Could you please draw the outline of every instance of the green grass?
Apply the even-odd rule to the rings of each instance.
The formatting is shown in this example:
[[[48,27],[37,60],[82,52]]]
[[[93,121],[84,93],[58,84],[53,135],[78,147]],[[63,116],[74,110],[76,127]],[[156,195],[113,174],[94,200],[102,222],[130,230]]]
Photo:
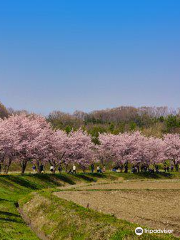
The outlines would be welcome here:
[[[21,217],[16,207],[18,201],[24,196],[33,191],[36,191],[47,188],[53,188],[67,184],[75,184],[79,181],[88,182],[97,181],[98,177],[102,177],[95,174],[95,176],[91,176],[79,174],[76,176],[65,174],[58,174],[54,175],[48,174],[26,174],[23,176],[16,174],[12,175],[0,175],[0,239],[5,240],[13,239],[14,240],[18,239],[19,240],[31,240],[38,239],[36,236],[24,222]]]
[[[80,182],[91,183],[102,179],[116,181],[120,176],[126,179],[130,179],[169,178],[180,178],[180,174],[161,174],[157,177],[156,175],[145,175],[139,174],[111,173],[109,172],[103,175],[99,174],[89,174],[91,173],[74,175],[66,174],[58,174],[54,175],[48,174],[41,175],[37,174],[26,174],[23,176],[17,174],[9,175],[0,175],[0,239],[5,240],[13,239],[14,240],[33,240],[38,238],[24,222],[19,213],[16,206],[19,201],[26,196],[28,196],[32,192],[37,192],[43,197],[50,200],[53,204],[51,204],[47,211],[49,211],[48,218],[56,221],[58,217],[63,215],[62,211],[63,210],[57,207],[63,206],[64,210],[64,215],[67,211],[69,215],[73,214],[73,209],[75,209],[75,213],[78,217],[78,221],[82,222],[82,226],[78,232],[76,224],[71,222],[67,227],[63,218],[59,218],[58,227],[61,226],[59,231],[63,233],[63,236],[67,236],[68,232],[72,232],[73,237],[71,239],[79,240],[87,237],[83,232],[87,224],[94,221],[98,225],[93,229],[94,233],[104,226],[116,229],[114,235],[112,235],[112,239],[122,239],[122,234],[131,235],[134,230],[134,225],[131,224],[124,221],[117,221],[114,217],[94,212],[94,211],[85,209],[70,202],[59,199],[51,194],[51,192],[46,190],[42,192],[41,189],[54,189],[65,184],[72,185]],[[53,229],[55,232],[55,225],[54,228],[48,227],[43,230],[48,234],[52,234]],[[171,239],[162,237],[162,239]],[[59,240],[64,238],[55,238]],[[147,238],[150,239],[158,239],[156,238]]]
[[[20,198],[29,192],[27,188],[20,185],[9,178],[7,177],[2,177],[1,175],[0,180],[0,239],[6,240],[13,239],[15,240],[18,239],[26,240],[24,239],[34,240],[38,239],[36,236],[24,222],[21,217],[16,207],[16,205],[19,199]]]

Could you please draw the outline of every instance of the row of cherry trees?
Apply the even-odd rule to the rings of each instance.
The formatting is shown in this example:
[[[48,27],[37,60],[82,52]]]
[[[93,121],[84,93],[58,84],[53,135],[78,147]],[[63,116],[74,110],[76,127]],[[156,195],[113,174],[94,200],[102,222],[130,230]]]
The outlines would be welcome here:
[[[139,168],[144,165],[145,166],[156,165],[162,163],[166,160],[170,160],[176,168],[180,161],[180,134],[168,134],[164,135],[162,139],[157,138],[153,137],[147,137],[143,135],[139,132],[134,132],[132,133],[125,133],[116,135],[110,134],[101,134],[99,137],[100,145],[97,147],[99,159],[101,160],[102,164],[105,164],[107,160],[113,162],[117,165],[123,165],[128,162],[135,166]]]
[[[70,132],[67,136],[66,132],[60,130],[54,131],[49,123],[47,123],[46,119],[37,115],[28,115],[23,114],[19,115],[15,115],[0,121],[0,171],[2,168],[7,173],[12,163],[21,164],[22,173],[25,172],[27,164],[32,161],[36,164],[38,172],[40,172],[40,165],[43,164],[49,163],[54,166],[54,172],[61,163],[67,166],[74,164],[78,165],[84,170],[91,164],[95,162],[100,162],[103,164],[111,163],[121,165],[128,162],[134,165],[139,166],[145,164],[147,165],[160,163],[167,159],[172,161],[176,166],[180,161],[180,136],[177,134],[170,134],[164,135],[163,139],[143,136],[140,132],[126,133],[116,135],[110,134],[100,134],[99,139],[100,144],[96,145],[92,142],[91,137],[85,132],[80,129],[78,131]]]

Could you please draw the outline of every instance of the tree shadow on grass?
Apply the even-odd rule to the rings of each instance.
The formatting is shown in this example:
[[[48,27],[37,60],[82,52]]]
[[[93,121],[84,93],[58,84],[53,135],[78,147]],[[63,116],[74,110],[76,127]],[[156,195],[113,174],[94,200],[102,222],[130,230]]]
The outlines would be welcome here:
[[[15,202],[12,200],[2,198],[0,198],[0,202]]]
[[[82,179],[88,182],[96,182],[96,179],[93,178],[87,175],[81,174],[76,174],[75,176],[80,179]]]
[[[37,190],[39,189],[36,184],[33,183],[25,179],[24,180],[22,176],[16,176],[10,175],[8,176],[7,176],[9,180],[10,180],[19,185],[33,190]]]
[[[90,176],[100,178],[107,178],[107,175],[100,173],[89,173]]]
[[[23,223],[23,221],[20,215],[18,214],[8,212],[4,211],[0,211],[0,221],[11,222]]]
[[[76,184],[70,177],[60,174],[55,175],[57,178],[63,181],[72,185]]]
[[[145,178],[154,179],[166,178],[170,178],[170,179],[174,176],[170,173],[161,172],[159,173],[154,173],[142,172],[140,173],[135,173],[135,175]]]
[[[3,187],[7,187],[5,186],[10,187],[15,187],[13,183],[14,182],[8,181],[10,180],[9,175],[3,176],[0,175],[0,183]]]
[[[19,220],[17,219],[3,218],[0,217],[0,221],[10,222],[23,223],[23,222],[20,218]]]
[[[47,183],[48,184],[52,184],[56,186],[62,186],[62,184],[58,181],[60,180],[64,182],[68,183],[72,185],[76,183],[75,182],[67,176],[60,174],[35,174],[31,175],[31,177],[35,177],[34,178],[42,180],[42,181]]]
[[[20,215],[18,214],[8,212],[4,211],[0,211],[0,216],[3,215],[16,217],[20,217]]]

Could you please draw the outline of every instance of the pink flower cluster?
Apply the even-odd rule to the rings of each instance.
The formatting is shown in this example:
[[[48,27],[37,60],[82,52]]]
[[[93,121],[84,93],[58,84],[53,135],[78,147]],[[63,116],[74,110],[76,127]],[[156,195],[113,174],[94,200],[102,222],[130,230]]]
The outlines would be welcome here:
[[[73,163],[85,167],[92,161],[93,151],[94,146],[89,135],[81,130],[75,132],[71,132],[68,136],[64,131],[58,130],[59,131],[54,131],[49,123],[47,123],[46,119],[40,116],[36,115],[30,115],[28,116],[23,114],[21,115],[16,115],[0,121],[0,166],[3,166],[6,173],[7,173],[12,162],[20,163],[22,170],[23,174],[29,161],[33,161],[37,166],[37,168],[40,172],[40,165],[43,164],[49,163],[54,166],[54,170],[56,170],[57,166],[62,163],[69,164]]]
[[[15,115],[3,120],[0,120],[0,168],[3,167],[5,172],[7,173],[12,162],[21,165],[22,173],[24,173],[28,162],[33,161],[39,171],[40,171],[40,165],[43,164],[49,163],[54,166],[54,172],[60,164],[70,165],[75,164],[79,165],[83,170],[95,161],[101,161],[102,164],[109,162],[116,164],[125,164],[127,161],[134,165],[140,165],[144,164],[148,165],[161,163],[165,160],[171,160],[174,164],[178,164],[180,161],[180,134],[170,134],[164,135],[162,139],[151,137],[145,137],[140,132],[126,133],[116,135],[110,134],[100,134],[99,139],[100,145],[95,145],[91,140],[91,136],[82,130],[73,131],[68,134],[65,132],[60,130],[54,131],[45,118],[37,115],[28,115],[22,114],[20,115]]]

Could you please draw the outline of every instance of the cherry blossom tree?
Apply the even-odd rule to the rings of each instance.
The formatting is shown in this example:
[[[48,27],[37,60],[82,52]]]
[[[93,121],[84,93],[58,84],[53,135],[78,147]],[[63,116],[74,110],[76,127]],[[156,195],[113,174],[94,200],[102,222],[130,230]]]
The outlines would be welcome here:
[[[135,135],[135,142],[134,140],[135,147],[133,152],[131,156],[131,161],[138,169],[139,172],[140,167],[146,166],[148,168],[151,164],[155,166],[157,164],[163,161],[164,159],[164,142],[160,139],[152,137],[146,137],[139,133],[134,133]]]
[[[50,125],[46,123],[47,124],[43,127],[37,125],[37,130],[36,134],[37,134],[31,142],[30,141],[29,150],[31,159],[33,159],[37,167],[37,170],[39,174],[41,171],[40,167],[42,163],[43,165],[49,162],[50,164],[54,166],[54,164],[53,164],[56,159],[57,154],[56,153],[57,151],[55,133],[52,129]]]
[[[158,138],[153,137],[149,137],[147,141],[148,141],[148,147],[150,162],[150,164],[154,165],[162,163],[166,158],[165,153],[165,144],[163,140]]]
[[[5,165],[7,169],[6,172],[7,172],[13,159],[20,163],[22,171],[24,174],[28,161],[35,159],[38,165],[39,170],[39,160],[44,161],[53,150],[51,145],[52,141],[52,137],[54,133],[50,125],[46,121],[43,117],[36,115],[28,115],[22,114],[20,115],[11,116],[3,121],[0,125],[0,132],[1,138],[0,142],[1,150],[1,156],[3,156],[4,161],[8,162]]]
[[[143,136],[139,131],[131,133],[125,133],[116,135],[110,134],[100,134],[99,138],[100,144],[98,147],[99,158],[102,164],[108,161],[111,161],[116,164],[121,166],[129,162],[137,167],[139,172],[140,166],[144,165],[148,166],[151,164],[156,164],[160,162],[164,159],[164,142],[160,139],[154,138],[152,137],[150,138]]]
[[[17,143],[18,139],[17,140],[16,132],[14,128],[14,123],[11,118],[10,120],[6,118],[6,119],[0,121],[0,163],[1,167],[3,166],[5,174],[6,173],[8,173],[10,165],[15,158],[16,156],[16,151],[15,147]]]
[[[178,134],[167,134],[163,136],[163,140],[164,140],[165,147],[164,151],[166,158],[172,161],[176,169],[177,170],[178,170],[178,166],[180,162],[180,135]]]
[[[50,139],[51,149],[49,152],[48,159],[50,160],[48,160],[51,166],[52,164],[53,168],[53,172],[54,174],[58,166],[66,162],[65,159],[66,154],[68,151],[68,137],[66,132],[61,130],[57,130],[51,137]]]
[[[117,160],[119,156],[118,157],[117,150],[117,143],[119,142],[118,137],[119,136],[111,134],[105,133],[103,133],[99,135],[99,140],[100,144],[96,146],[97,150],[96,158],[101,161],[101,163],[103,166],[106,162],[106,164],[110,161],[114,162],[115,161]]]
[[[99,145],[95,145],[92,140],[89,134],[81,129],[77,131],[73,131],[68,134],[65,132],[60,130],[54,131],[45,118],[34,114],[28,115],[23,113],[19,115],[13,115],[8,118],[0,119],[0,172],[2,165],[6,174],[7,173],[12,162],[16,163],[21,165],[22,173],[24,173],[28,162],[34,161],[37,166],[38,172],[40,172],[40,165],[48,163],[54,167],[54,173],[59,165],[64,163],[66,166],[76,164],[80,166],[84,171],[89,165],[95,161],[101,161],[101,164],[112,163],[119,166],[126,166],[130,163],[138,168],[138,170],[143,166],[155,165],[162,162],[166,159],[172,160],[177,169],[180,162],[180,134],[167,134],[161,139],[153,137],[147,137],[137,131],[132,133],[121,133],[116,135],[104,133],[105,134],[99,134]]]
[[[66,164],[73,163],[73,164],[77,164],[81,167],[84,172],[86,168],[86,167],[90,165],[93,161],[94,157],[93,151],[95,147],[91,140],[91,138],[87,133],[80,129],[77,131],[72,131],[68,136],[66,148],[67,150],[65,154],[65,160]]]
[[[135,151],[137,148],[137,138],[141,135],[139,134],[141,133],[138,132],[134,133],[125,133],[116,135],[110,134],[100,134],[99,138],[100,144],[97,148],[98,148],[99,157],[100,159],[102,164],[104,164],[109,161],[111,161],[117,165],[123,166],[121,165],[128,164],[128,161],[132,160],[134,156]]]

